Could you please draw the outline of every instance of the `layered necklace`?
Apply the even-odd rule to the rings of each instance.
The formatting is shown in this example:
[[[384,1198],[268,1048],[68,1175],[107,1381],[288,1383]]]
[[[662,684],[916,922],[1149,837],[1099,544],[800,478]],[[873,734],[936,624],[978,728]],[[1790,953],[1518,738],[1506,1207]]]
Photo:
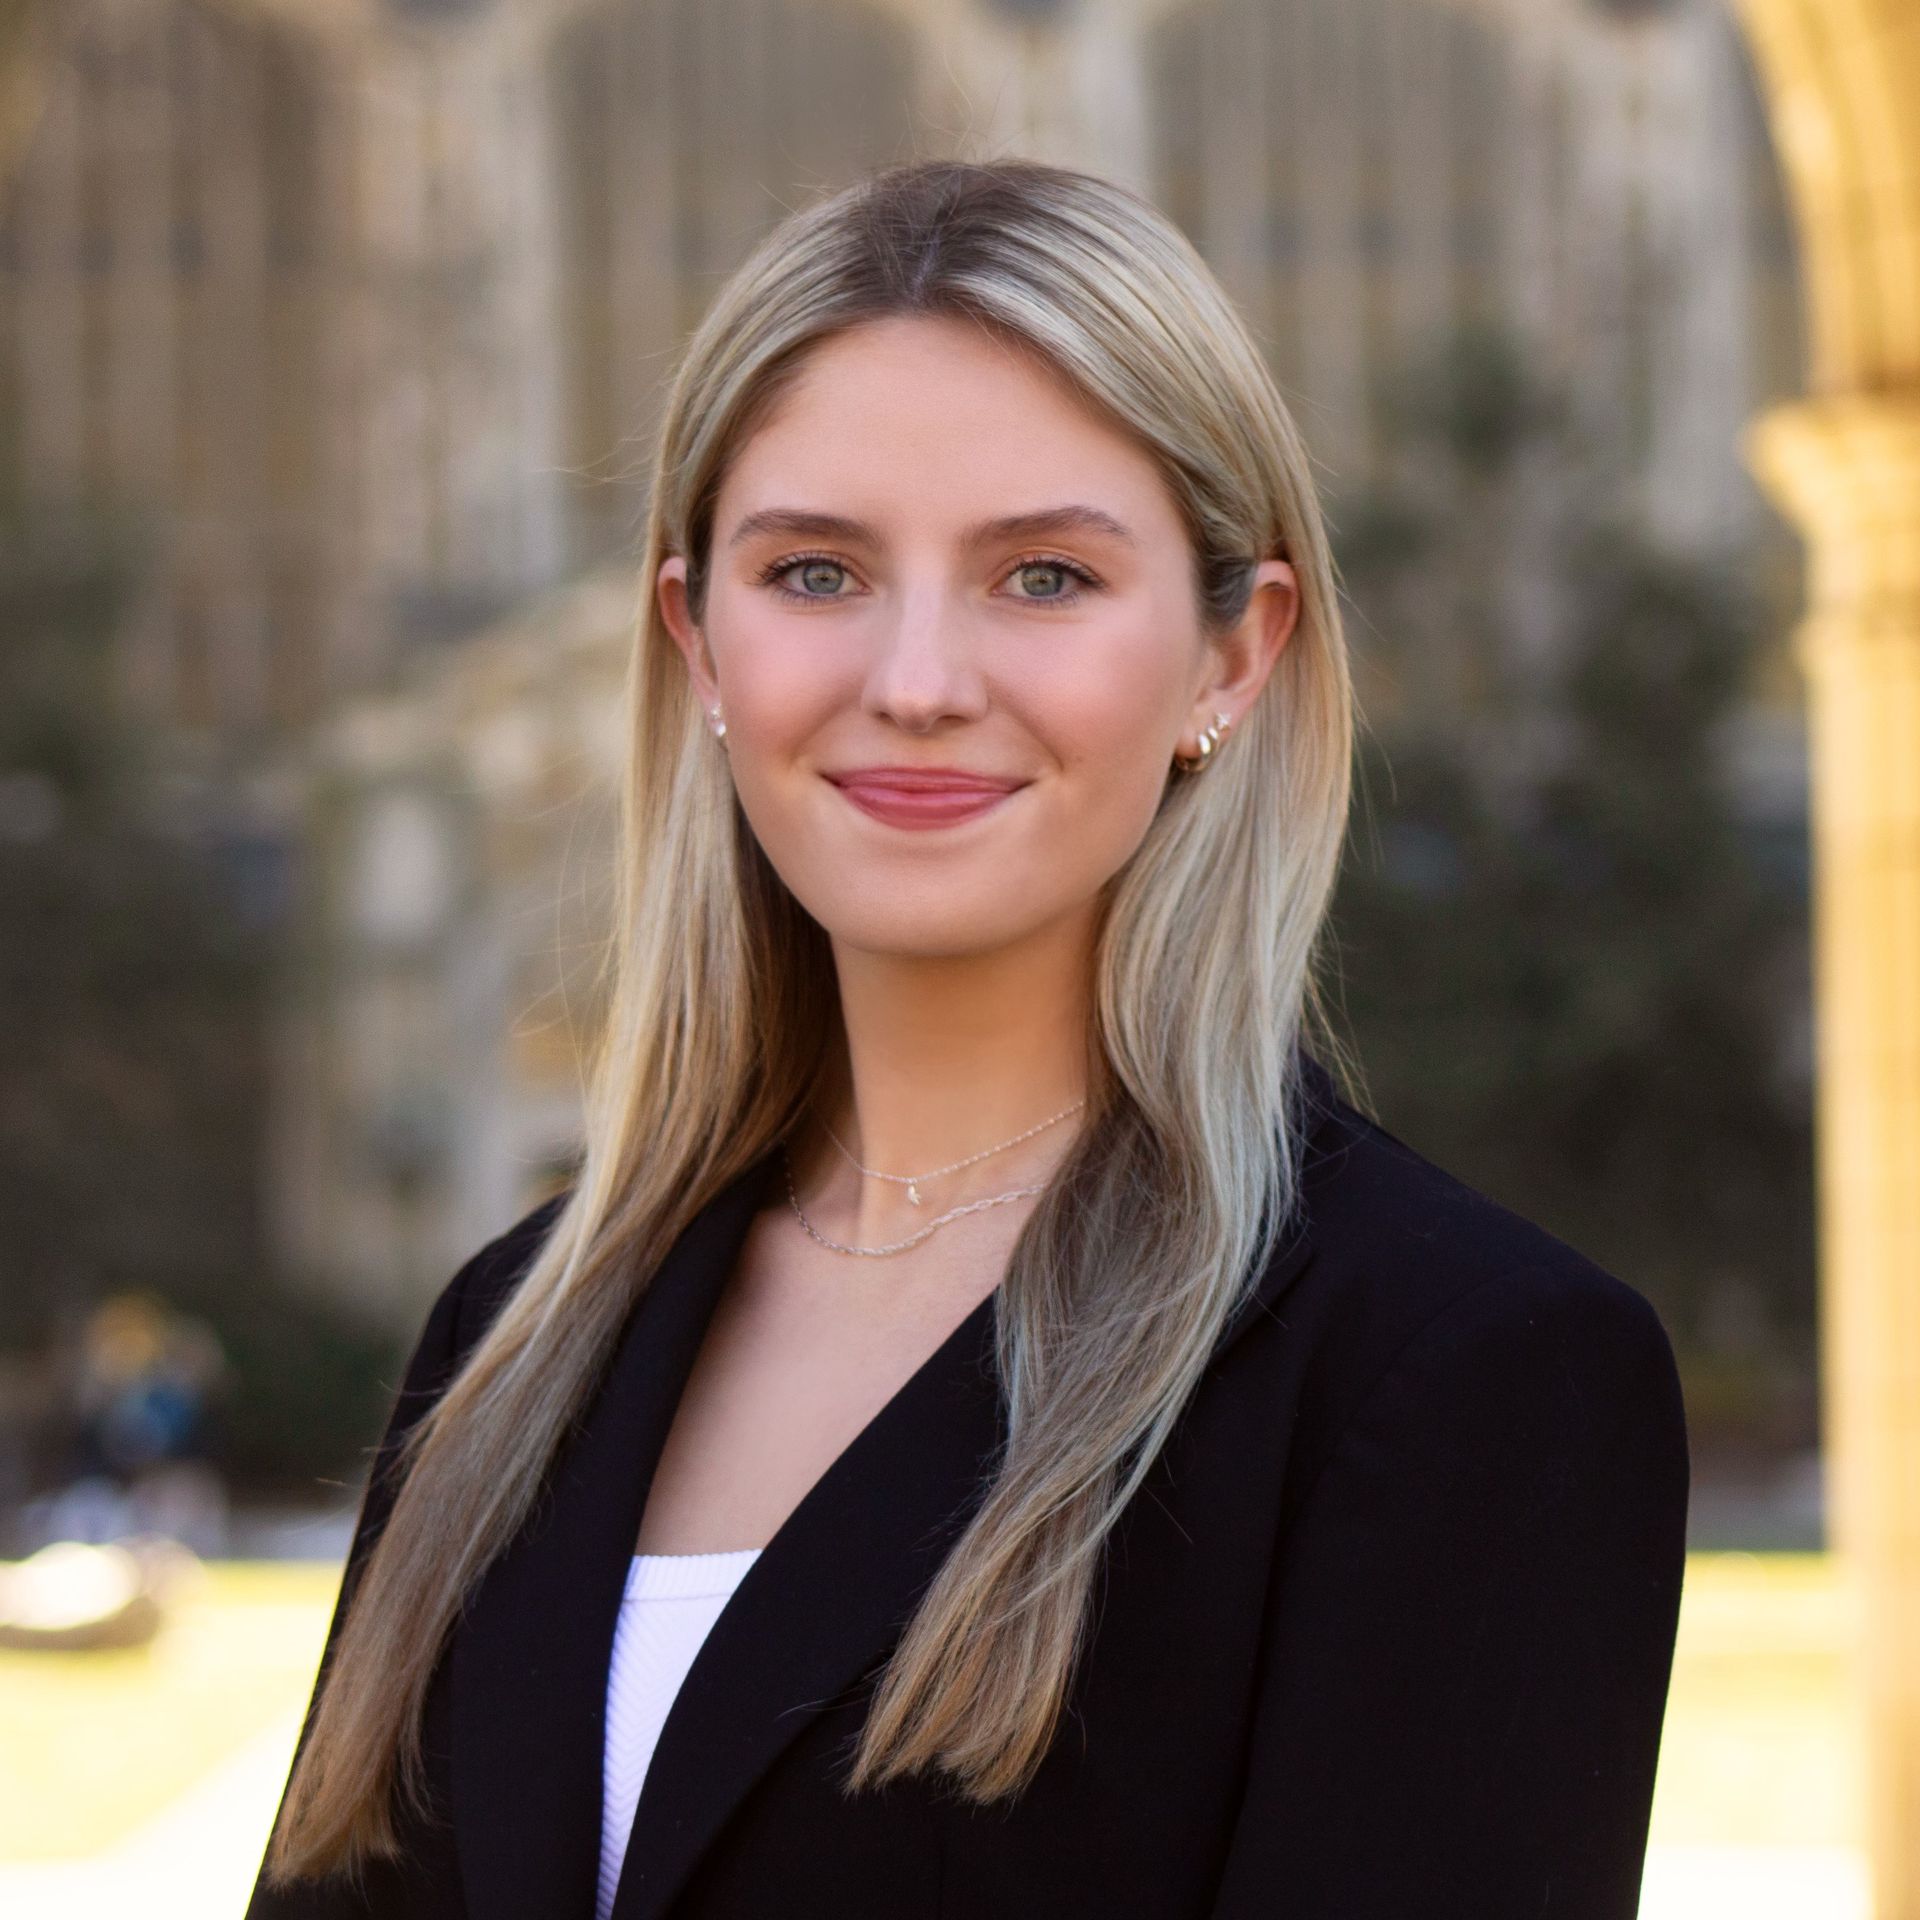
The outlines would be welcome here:
[[[895,1254],[920,1243],[939,1227],[963,1215],[1041,1192],[1044,1184],[1024,1186],[958,1206],[939,1215],[907,1239],[877,1247],[851,1246],[825,1237],[808,1221],[795,1190],[791,1152],[783,1146],[787,1187],[793,1210],[806,1232],[820,1244],[842,1254],[872,1256]],[[1041,1123],[996,1145],[948,1165],[915,1175],[893,1174],[865,1167],[855,1158],[829,1126],[825,1129],[836,1147],[865,1177],[906,1185],[910,1205],[922,1206],[921,1184],[972,1165],[1036,1135],[1085,1105],[1084,1097]]]

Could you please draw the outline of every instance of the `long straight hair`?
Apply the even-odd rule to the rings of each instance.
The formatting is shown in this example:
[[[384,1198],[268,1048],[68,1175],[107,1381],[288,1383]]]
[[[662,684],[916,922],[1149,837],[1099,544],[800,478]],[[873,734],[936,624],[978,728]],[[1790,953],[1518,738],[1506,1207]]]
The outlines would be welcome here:
[[[703,617],[715,496],[730,462],[821,341],[885,315],[957,316],[1037,355],[1157,461],[1191,538],[1200,621],[1211,637],[1242,617],[1259,558],[1288,558],[1304,596],[1299,623],[1254,708],[1197,776],[1173,771],[1142,843],[1105,890],[1086,1043],[1090,1095],[1080,1131],[1021,1230],[995,1301],[995,1354],[1009,1433],[975,1509],[908,1623],[874,1692],[845,1790],[933,1768],[978,1803],[1017,1793],[1046,1754],[1086,1637],[1100,1547],[1193,1393],[1227,1319],[1294,1221],[1305,1124],[1296,1048],[1312,1021],[1316,1053],[1348,1073],[1317,982],[1349,806],[1353,702],[1335,575],[1306,449],[1254,341],[1205,263],[1169,219],[1127,188],[1072,169],[1009,161],[916,161],[877,172],[785,218],[725,284],[677,367],[654,453],[628,688],[629,741],[603,1020],[588,1060],[583,1161],[538,1254],[436,1403],[410,1429],[396,1459],[398,1496],[353,1594],[266,1857],[272,1885],[395,1857],[401,1796],[417,1812],[426,1800],[418,1721],[430,1678],[471,1585],[515,1535],[648,1281],[697,1210],[794,1130],[824,1078],[840,1023],[830,944],[779,878],[749,829],[654,597],[661,560],[686,556],[695,621]]]

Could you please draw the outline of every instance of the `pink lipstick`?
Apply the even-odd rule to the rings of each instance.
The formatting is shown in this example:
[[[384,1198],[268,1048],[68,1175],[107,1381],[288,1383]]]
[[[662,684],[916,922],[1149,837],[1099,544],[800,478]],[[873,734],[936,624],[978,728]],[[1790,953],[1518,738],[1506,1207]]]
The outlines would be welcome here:
[[[990,811],[1026,782],[954,768],[872,766],[826,775],[851,802],[872,817],[891,825],[909,828],[937,827],[972,819]]]

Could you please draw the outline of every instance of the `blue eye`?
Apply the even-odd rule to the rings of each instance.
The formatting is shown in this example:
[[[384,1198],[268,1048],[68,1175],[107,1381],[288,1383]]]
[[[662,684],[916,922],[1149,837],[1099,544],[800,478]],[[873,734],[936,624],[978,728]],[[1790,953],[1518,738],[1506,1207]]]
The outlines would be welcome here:
[[[1014,562],[1006,578],[1037,573],[1063,575],[1080,584],[1054,593],[1017,593],[1009,597],[1036,606],[1064,606],[1077,603],[1086,589],[1097,589],[1101,584],[1097,577],[1077,563],[1052,555],[1031,555]],[[850,596],[837,592],[799,591],[784,584],[781,577],[798,569],[813,570],[824,568],[844,577],[850,570],[844,561],[825,553],[803,553],[779,557],[760,570],[754,580],[790,602],[819,604]]]
[[[757,576],[758,583],[769,586],[782,597],[792,601],[817,601],[846,596],[835,593],[818,593],[797,591],[780,583],[780,576],[801,567],[811,569],[830,568],[844,574],[847,570],[842,562],[827,554],[802,554],[785,557],[772,563]]]
[[[1035,556],[1017,562],[1011,571],[1016,577],[1037,572],[1064,575],[1079,582],[1081,586],[1041,595],[1019,594],[1012,597],[1047,605],[1065,605],[1077,602],[1083,589],[1097,587],[1099,583],[1092,574],[1075,563],[1057,558]]]

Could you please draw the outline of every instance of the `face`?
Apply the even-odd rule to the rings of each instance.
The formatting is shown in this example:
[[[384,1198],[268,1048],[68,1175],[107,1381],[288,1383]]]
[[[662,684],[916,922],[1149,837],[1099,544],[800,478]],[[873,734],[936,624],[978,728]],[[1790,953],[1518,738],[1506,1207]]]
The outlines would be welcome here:
[[[872,322],[821,344],[775,411],[738,453],[717,496],[703,625],[691,624],[680,556],[662,564],[658,600],[706,711],[721,707],[732,777],[748,822],[782,880],[837,942],[867,952],[949,958],[1005,947],[1094,912],[1100,891],[1138,847],[1158,808],[1174,753],[1195,757],[1198,731],[1223,711],[1238,722],[1259,692],[1298,618],[1298,583],[1285,561],[1262,562],[1247,617],[1225,639],[1205,639],[1197,617],[1194,558],[1173,498],[1148,455],[1093,414],[1051,372],[963,323],[915,316]]]

